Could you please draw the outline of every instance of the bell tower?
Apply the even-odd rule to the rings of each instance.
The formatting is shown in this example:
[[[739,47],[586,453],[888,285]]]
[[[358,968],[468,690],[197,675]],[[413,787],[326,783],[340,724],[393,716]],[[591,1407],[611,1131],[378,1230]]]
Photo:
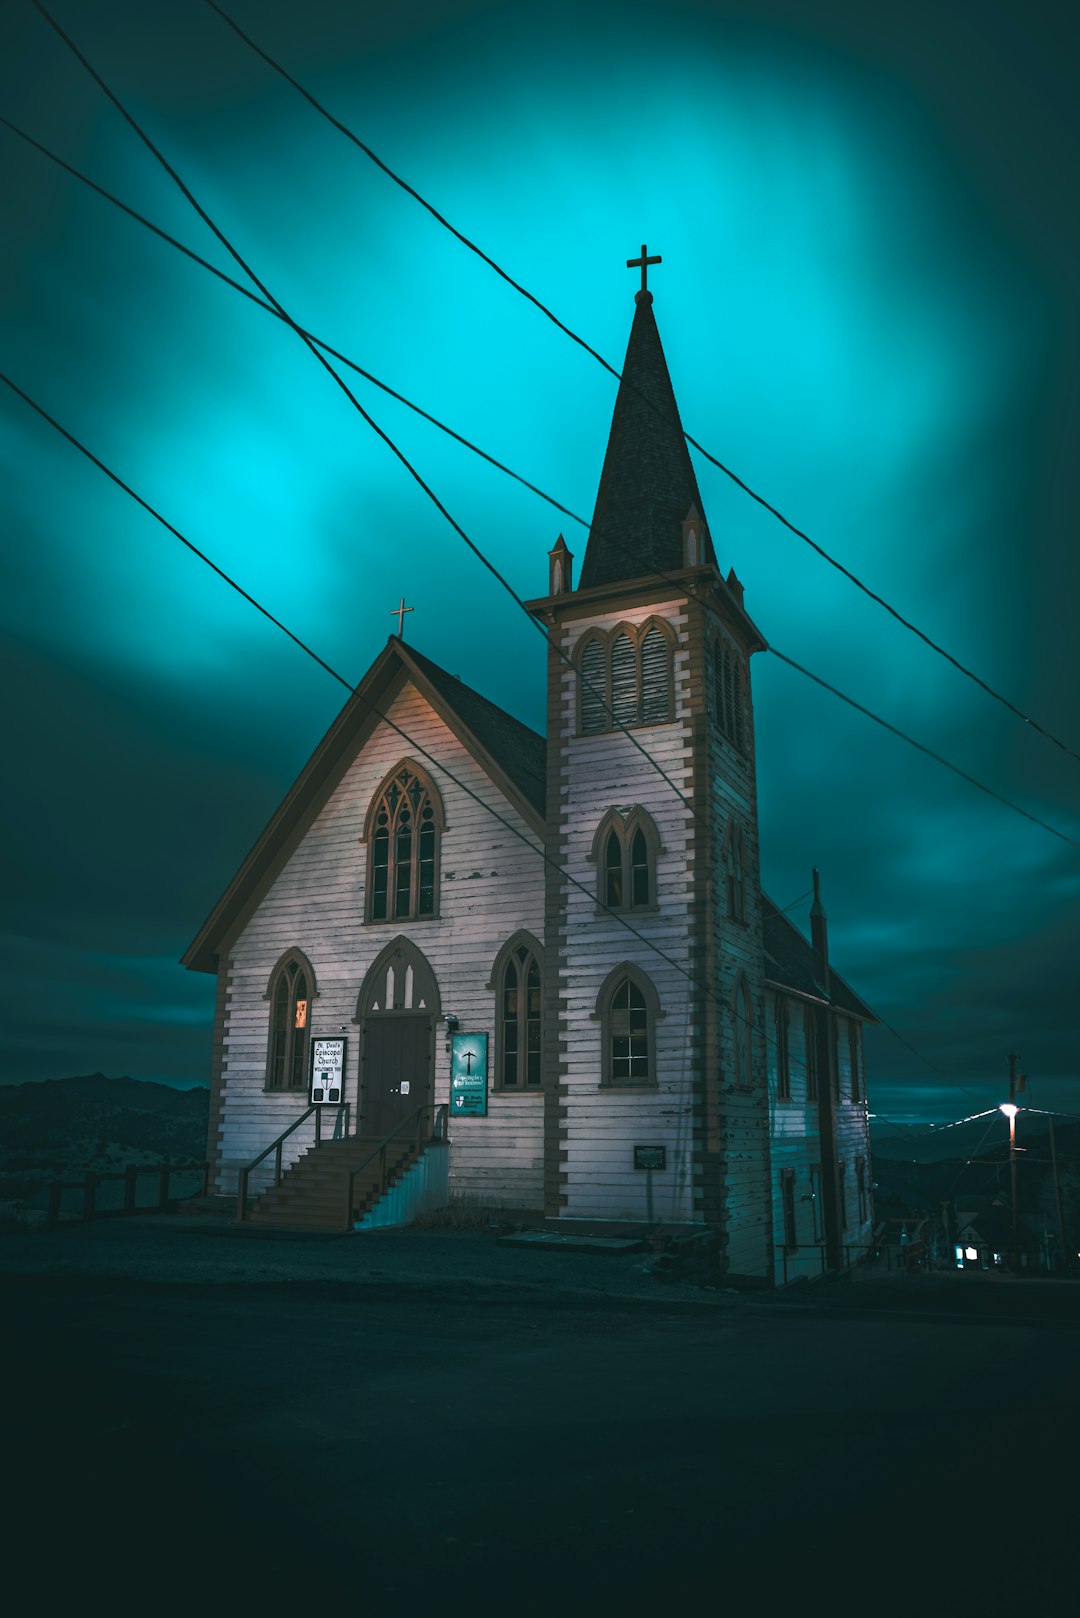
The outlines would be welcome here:
[[[659,260],[644,248],[629,264],[642,274],[590,530],[576,588],[562,537],[549,557],[549,595],[528,604],[548,629],[548,752],[545,1028],[545,1210],[549,1218],[713,1225],[732,1272],[766,1275],[772,1260],[768,1102],[765,1069],[764,978],[750,658],[766,644],[748,615],[734,571],[722,575],[678,412],[645,276]]]

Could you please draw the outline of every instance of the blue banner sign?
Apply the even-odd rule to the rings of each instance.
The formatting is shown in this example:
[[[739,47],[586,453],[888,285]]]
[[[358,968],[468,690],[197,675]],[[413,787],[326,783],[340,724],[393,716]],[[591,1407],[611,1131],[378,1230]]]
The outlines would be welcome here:
[[[454,1033],[452,1037],[450,1090],[450,1116],[487,1116],[487,1069],[488,1037],[486,1033]]]

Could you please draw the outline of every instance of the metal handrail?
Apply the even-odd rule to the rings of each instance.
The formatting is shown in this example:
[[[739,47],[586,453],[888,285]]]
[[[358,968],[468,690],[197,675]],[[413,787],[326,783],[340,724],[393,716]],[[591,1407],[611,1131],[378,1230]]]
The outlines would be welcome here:
[[[250,1163],[241,1169],[239,1175],[237,1217],[242,1223],[247,1217],[249,1175],[271,1152],[275,1152],[275,1168],[274,1187],[280,1184],[282,1176],[282,1148],[285,1140],[314,1113],[316,1118],[315,1131],[315,1145],[322,1144],[322,1119],[326,1106],[321,1103],[312,1103],[283,1133]],[[334,1139],[338,1138],[339,1128],[344,1114],[344,1135],[347,1136],[351,1107],[351,1103],[345,1102],[333,1108],[337,1115]]]
[[[356,1178],[377,1156],[380,1161],[379,1180],[381,1196],[386,1190],[386,1157],[388,1145],[409,1126],[416,1126],[411,1144],[415,1151],[419,1153],[423,1137],[423,1119],[428,1115],[429,1107],[425,1103],[409,1115],[371,1149],[361,1162],[350,1170],[346,1187],[345,1214],[345,1225],[347,1229],[353,1225],[353,1197]],[[442,1140],[446,1138],[448,1106],[442,1103],[435,1111],[429,1140]]]

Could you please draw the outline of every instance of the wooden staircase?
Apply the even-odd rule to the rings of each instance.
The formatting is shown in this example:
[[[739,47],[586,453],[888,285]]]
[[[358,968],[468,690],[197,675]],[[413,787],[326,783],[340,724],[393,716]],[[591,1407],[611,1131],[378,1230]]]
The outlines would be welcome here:
[[[421,1155],[422,1148],[414,1139],[388,1143],[386,1150],[385,1176],[377,1154],[354,1179],[352,1208],[347,1219],[345,1206],[350,1171],[381,1146],[379,1140],[350,1136],[342,1140],[324,1141],[310,1148],[282,1176],[280,1183],[250,1201],[246,1220],[254,1226],[300,1229],[349,1230],[361,1219]]]

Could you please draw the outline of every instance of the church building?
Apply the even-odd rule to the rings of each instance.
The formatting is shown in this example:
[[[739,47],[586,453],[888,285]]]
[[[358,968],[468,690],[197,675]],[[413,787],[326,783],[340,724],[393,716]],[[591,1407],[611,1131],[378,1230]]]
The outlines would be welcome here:
[[[681,425],[642,264],[642,279],[581,570],[561,535],[547,558],[547,592],[528,604],[548,635],[546,739],[403,641],[399,626],[333,723],[185,955],[185,966],[218,975],[209,1146],[216,1190],[257,1222],[362,1230],[454,1202],[530,1215],[561,1231],[651,1226],[715,1232],[726,1272],[773,1282],[853,1262],[872,1237],[871,1179],[862,1029],[874,1016],[832,967],[816,871],[809,941],[760,889],[752,656],[765,648],[733,569],[721,571]]]

